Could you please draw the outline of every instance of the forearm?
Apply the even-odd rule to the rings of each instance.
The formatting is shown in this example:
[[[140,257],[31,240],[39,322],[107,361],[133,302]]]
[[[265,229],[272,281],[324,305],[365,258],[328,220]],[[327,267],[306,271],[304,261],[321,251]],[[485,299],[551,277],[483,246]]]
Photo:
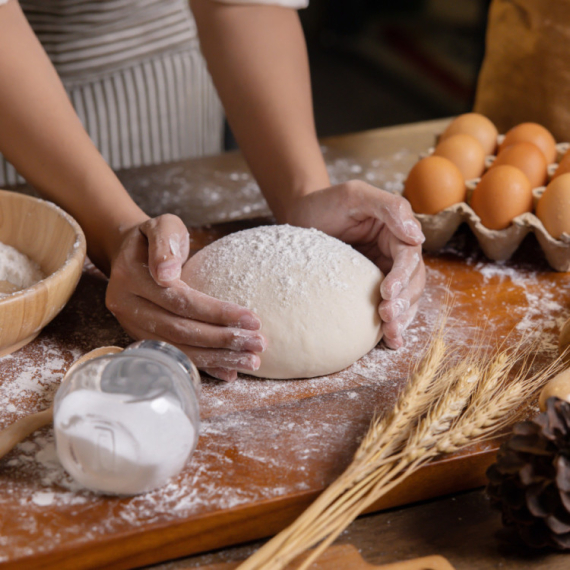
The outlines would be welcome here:
[[[238,143],[273,212],[279,221],[285,221],[292,204],[299,197],[329,185],[329,179],[316,135],[313,114],[309,70],[305,42],[297,13],[290,9],[271,6],[249,5],[224,5],[211,0],[191,0],[192,9],[198,25],[202,49]]]
[[[76,218],[86,233],[90,257],[105,271],[117,249],[123,231],[148,218],[131,199],[117,178],[92,143],[80,122],[50,61],[26,21],[17,2],[12,0],[0,8],[0,151],[43,196],[57,203]]]

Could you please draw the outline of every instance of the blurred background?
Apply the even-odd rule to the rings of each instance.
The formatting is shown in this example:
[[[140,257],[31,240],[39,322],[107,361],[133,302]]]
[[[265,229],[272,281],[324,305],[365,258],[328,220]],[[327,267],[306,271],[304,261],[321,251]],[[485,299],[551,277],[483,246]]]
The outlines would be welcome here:
[[[483,58],[486,21],[490,0],[310,0],[310,7],[300,12],[309,48],[317,129],[319,137],[455,115],[471,110],[473,102],[477,76]]]

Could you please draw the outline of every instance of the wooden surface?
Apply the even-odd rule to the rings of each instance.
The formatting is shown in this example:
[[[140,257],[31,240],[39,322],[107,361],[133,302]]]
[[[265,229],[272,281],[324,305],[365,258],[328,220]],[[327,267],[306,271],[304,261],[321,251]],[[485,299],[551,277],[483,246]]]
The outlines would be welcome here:
[[[336,545],[329,548],[310,566],[308,570],[327,570],[331,569],[338,570],[454,570],[447,560],[439,556],[432,556],[403,561],[380,566],[370,564],[363,560],[359,552],[351,545]],[[198,570],[235,570],[240,563],[235,562],[202,565]],[[301,556],[294,562],[287,566],[285,570],[294,570],[308,557],[308,553]]]
[[[482,490],[475,490],[361,517],[352,523],[336,542],[336,546],[348,544],[353,545],[368,564],[384,565],[438,554],[448,560],[456,570],[567,570],[570,566],[570,554],[547,550],[535,550],[525,546],[511,530],[503,527],[499,513],[489,507],[489,502]],[[212,565],[244,560],[263,544],[258,541],[244,545],[152,566],[146,570],[180,570],[199,569]]]
[[[70,297],[80,277],[86,250],[85,238],[81,229],[75,221],[61,210],[47,203],[28,196],[0,190],[0,242],[12,246],[39,264],[46,278],[21,293],[0,299],[0,356],[6,355],[26,344],[38,335],[39,331],[58,314]]]
[[[556,354],[557,331],[570,313],[570,288],[566,274],[552,273],[533,239],[527,239],[512,261],[502,264],[487,262],[468,232],[460,232],[443,254],[426,257],[428,281],[419,314],[407,333],[407,347],[395,352],[379,346],[352,368],[327,378],[293,381],[267,381],[245,377],[230,385],[205,378],[201,397],[202,431],[197,451],[180,477],[162,490],[131,499],[99,497],[77,488],[54,461],[53,436],[49,428],[18,447],[0,463],[0,568],[130,568],[275,534],[289,523],[346,467],[373,414],[389,409],[408,373],[410,364],[420,354],[449,289],[455,293],[455,304],[448,325],[450,340],[461,353],[478,343],[491,350],[508,335],[509,344],[531,336],[539,341],[536,365],[544,364]],[[239,156],[233,154],[122,173],[123,181],[143,207],[153,214],[174,210],[191,226],[194,251],[228,232],[261,223],[247,218],[268,213]],[[8,424],[27,412],[49,406],[65,368],[81,354],[100,345],[125,345],[130,341],[104,307],[105,280],[88,267],[68,307],[36,340],[12,357],[0,360],[0,424]],[[432,122],[328,140],[324,149],[334,181],[358,178],[395,190],[421,151],[430,145],[445,122]],[[427,466],[373,508],[387,508],[482,485],[485,469],[493,457],[494,445],[489,444]],[[200,221],[213,223],[224,219],[241,221],[200,228]],[[437,553],[433,550],[392,559],[388,562]]]

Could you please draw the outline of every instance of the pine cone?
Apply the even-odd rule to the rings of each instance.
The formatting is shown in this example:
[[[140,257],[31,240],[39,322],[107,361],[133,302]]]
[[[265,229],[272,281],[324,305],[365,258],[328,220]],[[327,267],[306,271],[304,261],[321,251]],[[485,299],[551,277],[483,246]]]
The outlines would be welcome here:
[[[487,491],[493,505],[502,510],[504,525],[513,525],[526,543],[534,547],[550,546],[561,550],[570,549],[570,404],[553,396],[547,402],[547,409],[533,420],[515,423],[512,437],[500,447],[496,462],[487,469],[488,482]]]

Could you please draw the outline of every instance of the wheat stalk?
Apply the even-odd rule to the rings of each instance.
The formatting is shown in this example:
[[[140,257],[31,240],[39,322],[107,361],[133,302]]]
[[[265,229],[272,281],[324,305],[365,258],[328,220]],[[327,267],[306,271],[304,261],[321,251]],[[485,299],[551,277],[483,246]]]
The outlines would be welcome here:
[[[320,544],[301,565],[298,570],[306,569],[360,513],[387,493],[427,462],[439,455],[458,451],[468,445],[488,439],[513,421],[513,416],[546,381],[563,367],[562,357],[534,374],[529,373],[534,364],[532,356],[538,347],[519,344],[513,349],[504,349],[489,360],[479,348],[455,363],[456,351],[450,351],[443,338],[444,321],[441,322],[423,358],[413,371],[393,410],[384,418],[375,418],[347,470],[291,525],[271,540],[240,566],[240,570],[279,570],[315,544]]]

